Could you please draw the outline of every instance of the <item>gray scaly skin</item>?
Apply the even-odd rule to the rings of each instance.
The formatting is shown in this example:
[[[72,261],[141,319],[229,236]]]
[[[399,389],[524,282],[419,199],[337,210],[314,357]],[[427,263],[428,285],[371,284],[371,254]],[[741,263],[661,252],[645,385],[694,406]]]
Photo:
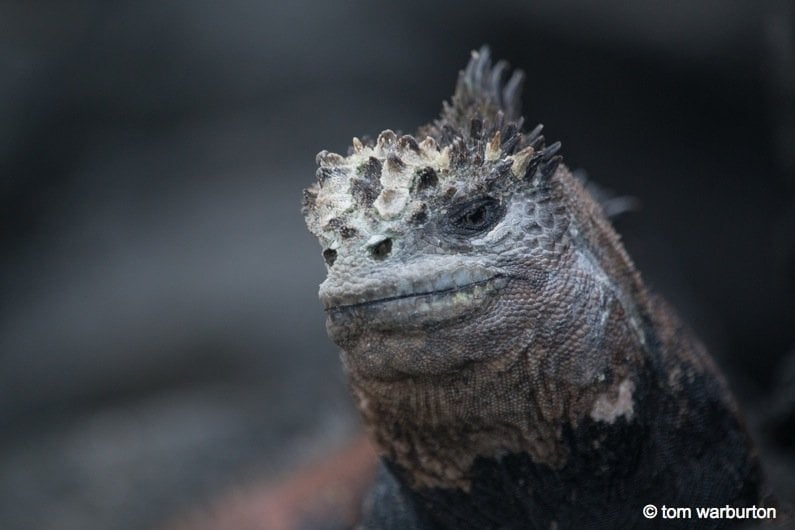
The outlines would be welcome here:
[[[347,157],[324,151],[318,154],[317,182],[304,192],[303,210],[308,227],[321,243],[329,275],[319,288],[331,339],[342,348],[342,359],[357,406],[385,465],[365,509],[365,528],[615,528],[664,523],[643,518],[642,506],[745,506],[765,504],[758,462],[724,380],[705,351],[664,302],[648,291],[600,207],[561,162],[559,142],[545,147],[540,125],[528,133],[519,114],[520,71],[505,81],[506,63],[492,65],[487,47],[474,53],[441,117],[412,136],[383,131],[373,143],[355,139]],[[679,521],[690,528],[699,521]],[[727,523],[713,520],[705,528]]]

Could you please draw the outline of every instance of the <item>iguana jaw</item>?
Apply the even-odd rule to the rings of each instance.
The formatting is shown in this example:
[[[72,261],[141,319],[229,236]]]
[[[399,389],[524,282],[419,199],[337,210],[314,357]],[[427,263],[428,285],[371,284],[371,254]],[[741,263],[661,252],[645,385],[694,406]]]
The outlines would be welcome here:
[[[364,318],[370,326],[395,329],[410,327],[415,328],[431,322],[437,323],[459,318],[474,311],[506,284],[506,278],[498,275],[481,279],[465,274],[458,277],[460,281],[456,282],[449,276],[442,276],[431,281],[413,285],[406,293],[399,289],[392,295],[368,297],[364,294],[363,301],[350,304],[332,305],[326,309],[330,322],[339,326],[352,325]]]
[[[508,280],[500,273],[490,268],[471,264],[437,272],[428,272],[439,268],[437,262],[433,264],[422,264],[409,268],[409,272],[398,276],[384,268],[378,276],[384,279],[370,281],[359,279],[343,282],[330,278],[321,285],[320,298],[325,307],[331,328],[351,326],[356,327],[359,322],[375,325],[383,329],[415,328],[431,321],[437,323],[460,317],[483,305],[486,300],[504,286]]]

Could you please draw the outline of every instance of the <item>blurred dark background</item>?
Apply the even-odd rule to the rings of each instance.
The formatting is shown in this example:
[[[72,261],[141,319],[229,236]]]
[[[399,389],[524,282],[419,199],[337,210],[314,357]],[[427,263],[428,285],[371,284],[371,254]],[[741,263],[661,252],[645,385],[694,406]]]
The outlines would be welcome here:
[[[489,43],[495,55],[528,72],[523,105],[529,124],[545,123],[547,138],[563,140],[566,163],[613,192],[638,198],[642,208],[615,221],[648,284],[668,298],[707,343],[740,398],[774,484],[787,496],[795,496],[795,317],[795,50],[792,3],[780,1],[622,2],[422,2],[248,2],[50,1],[0,2],[0,529],[147,529],[235,487],[282,475],[343,444],[358,428],[334,346],[327,340],[316,290],[325,273],[318,245],[305,229],[299,210],[300,190],[314,180],[314,155],[323,148],[345,153],[351,137],[392,128],[409,132],[436,116],[473,48]]]

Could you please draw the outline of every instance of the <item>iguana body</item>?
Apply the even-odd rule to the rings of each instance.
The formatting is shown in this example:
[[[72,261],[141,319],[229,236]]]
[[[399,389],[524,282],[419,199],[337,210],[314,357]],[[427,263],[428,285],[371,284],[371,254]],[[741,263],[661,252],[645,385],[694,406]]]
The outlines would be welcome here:
[[[558,143],[545,147],[539,128],[523,133],[518,95],[521,73],[503,82],[505,63],[491,64],[486,48],[473,55],[441,117],[411,137],[384,131],[375,142],[364,144],[355,138],[349,157],[320,152],[318,182],[304,193],[304,211],[310,230],[320,239],[329,274],[320,289],[330,335],[340,348],[355,400],[386,467],[368,503],[365,528],[623,528],[647,524],[676,525],[676,521],[646,520],[641,509],[647,504],[690,507],[763,504],[759,466],[726,385],[703,348],[663,302],[648,292],[600,207],[560,162]]]

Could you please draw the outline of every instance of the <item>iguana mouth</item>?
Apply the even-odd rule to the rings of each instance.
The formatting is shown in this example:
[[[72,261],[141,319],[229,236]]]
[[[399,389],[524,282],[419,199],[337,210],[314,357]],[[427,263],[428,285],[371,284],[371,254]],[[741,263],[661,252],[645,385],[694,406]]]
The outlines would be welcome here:
[[[354,282],[350,281],[344,283],[330,278],[321,285],[320,298],[326,310],[358,306],[438,293],[450,292],[502,276],[498,271],[476,265],[462,267],[451,270],[438,270],[428,274],[434,269],[433,264],[417,264],[400,275],[395,274],[390,281],[369,281],[364,277]],[[382,271],[382,277],[388,277],[388,271]]]
[[[407,289],[404,284],[392,286],[391,294],[384,290],[362,293],[355,297],[331,297],[324,299],[328,316],[336,323],[342,323],[350,319],[364,318],[371,324],[381,323],[394,325],[446,320],[460,316],[483,304],[492,294],[507,285],[507,277],[492,274],[486,277],[484,272],[472,274],[441,275],[430,282],[417,282]]]

